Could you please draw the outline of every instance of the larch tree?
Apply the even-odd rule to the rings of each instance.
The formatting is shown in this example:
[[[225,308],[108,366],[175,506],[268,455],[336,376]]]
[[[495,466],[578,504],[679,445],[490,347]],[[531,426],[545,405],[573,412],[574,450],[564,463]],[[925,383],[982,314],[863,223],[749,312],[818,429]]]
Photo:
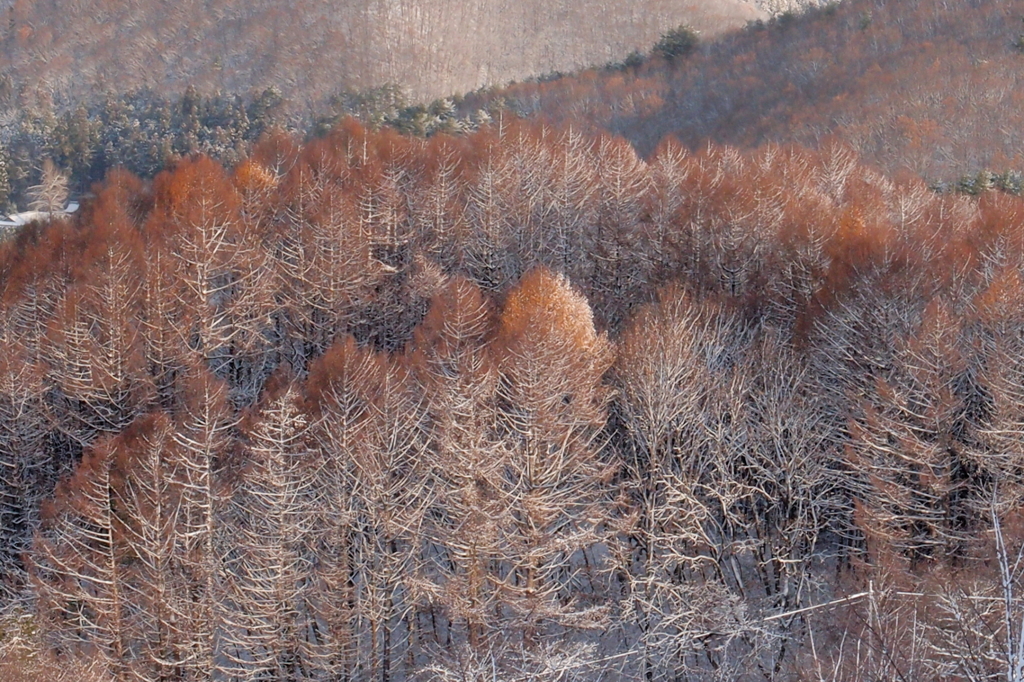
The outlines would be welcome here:
[[[604,136],[595,149],[595,165],[599,181],[595,204],[598,215],[592,234],[592,241],[585,246],[596,264],[591,283],[592,296],[606,312],[612,310],[618,300],[635,298],[631,293],[645,286],[651,271],[651,264],[645,260],[641,219],[650,190],[651,179],[648,166],[637,154],[633,147],[624,140]],[[625,313],[621,312],[612,323],[619,322]]]
[[[30,547],[32,537],[38,527],[40,506],[51,491],[62,471],[53,462],[47,450],[46,441],[50,425],[44,405],[45,388],[42,373],[24,346],[8,336],[4,341],[4,353],[0,361],[0,528],[4,529],[4,548],[0,555],[0,594],[10,598],[25,584],[26,576],[23,559]]]
[[[62,483],[44,510],[43,521],[35,540],[31,565],[32,581],[42,627],[55,646],[76,651],[94,651],[115,679],[127,680],[130,649],[130,610],[126,602],[127,564],[124,540],[117,521],[112,479],[113,457],[106,441],[86,454],[73,476]]]
[[[333,545],[324,561],[325,580],[337,590],[325,606],[339,646],[339,675],[370,675],[386,681],[409,674],[418,644],[417,610],[422,607],[422,548],[426,512],[433,493],[426,451],[424,399],[415,393],[408,369],[392,357],[357,348],[350,336],[333,345],[310,371],[310,387],[317,417],[313,430],[328,461],[324,466],[325,536]]]
[[[59,169],[48,157],[42,164],[40,182],[28,189],[31,197],[29,205],[30,210],[51,213],[63,211],[66,205],[68,196],[68,175]]]
[[[457,255],[461,247],[458,238],[458,224],[462,222],[463,205],[460,199],[460,156],[458,148],[454,140],[436,137],[431,140],[430,152],[432,156],[428,157],[423,180],[418,184],[417,193],[412,203],[412,219],[428,254],[439,263],[450,265],[457,263]]]
[[[238,313],[238,302],[247,298],[256,287],[261,268],[253,264],[257,259],[250,249],[239,220],[240,196],[222,168],[205,156],[185,162],[160,177],[155,190],[155,207],[147,229],[154,232],[165,231],[170,260],[176,271],[173,282],[176,289],[177,303],[185,317],[179,331],[192,355],[202,360],[218,377],[232,378],[244,369],[240,349],[250,340],[251,330],[238,323],[238,314],[260,316],[260,309]]]
[[[540,267],[526,274],[509,293],[499,319],[494,348],[498,366],[498,432],[504,447],[501,481],[506,518],[501,527],[504,553],[500,574],[491,578],[500,581],[502,609],[519,639],[528,650],[565,631],[603,629],[608,621],[606,576],[599,571],[597,555],[612,529],[607,507],[616,467],[602,456],[601,432],[607,416],[608,392],[600,380],[614,358],[609,340],[595,330],[589,303],[562,277]]]
[[[81,433],[76,437],[86,446],[96,433],[117,433],[148,408],[153,392],[144,357],[141,333],[142,293],[140,244],[134,230],[122,222],[108,227],[113,233],[101,241],[107,248],[94,256],[96,261],[83,274],[82,281],[65,295],[63,309],[51,328],[53,338],[47,360],[50,366],[48,378],[68,403],[66,407],[67,416],[77,423],[68,424],[69,433]]]
[[[500,522],[504,509],[501,479],[502,445],[496,435],[496,410],[497,370],[490,348],[496,318],[493,307],[476,286],[462,278],[453,279],[434,297],[430,310],[413,337],[412,370],[426,397],[430,448],[436,459],[432,467],[437,489],[433,499],[427,534],[434,553],[428,573],[432,602],[430,620],[446,619],[442,626],[434,625],[434,644],[444,649],[466,647],[474,653],[488,652],[498,638],[506,636],[497,620],[501,613],[500,593],[490,571],[493,564],[502,558]]]
[[[592,142],[578,131],[570,129],[559,136],[552,151],[551,183],[548,187],[541,221],[545,232],[549,233],[544,251],[550,253],[550,268],[564,273],[574,281],[583,281],[589,270],[587,251],[584,247],[585,228],[594,220],[596,211],[592,200],[597,192],[595,168],[592,159]]]
[[[484,158],[476,164],[472,176],[467,178],[466,199],[466,217],[468,232],[462,249],[465,253],[466,266],[474,279],[488,289],[499,290],[515,279],[518,274],[512,256],[509,252],[510,227],[506,220],[506,193],[508,185],[512,179],[513,172],[498,144],[492,142],[486,149]]]
[[[361,636],[364,625],[360,585],[363,581],[360,558],[364,541],[364,526],[359,515],[356,492],[351,485],[353,462],[358,457],[372,423],[372,406],[363,383],[378,373],[380,359],[371,352],[358,348],[353,337],[342,337],[311,365],[306,388],[312,419],[311,432],[324,459],[320,485],[324,495],[318,523],[323,529],[317,554],[320,562],[319,572],[326,594],[320,610],[334,648],[330,663],[335,675],[346,681],[370,674],[372,667]]]
[[[228,462],[236,435],[237,419],[229,403],[229,388],[203,365],[192,365],[183,379],[181,405],[175,419],[172,454],[181,496],[174,530],[175,548],[183,563],[184,581],[183,592],[189,597],[182,607],[181,626],[188,638],[184,646],[188,653],[183,665],[185,679],[200,679],[227,673],[223,651],[228,607],[225,580],[229,556],[235,547],[229,539],[230,527],[227,518],[228,483],[222,473]]]
[[[115,458],[114,497],[119,519],[119,532],[124,544],[126,557],[130,557],[131,575],[124,588],[125,601],[131,606],[131,648],[126,663],[136,679],[163,682],[184,678],[192,652],[190,646],[187,560],[180,545],[181,479],[183,472],[177,465],[174,449],[172,420],[166,414],[154,413],[140,417],[110,442],[110,451]]]
[[[308,425],[297,384],[285,376],[276,376],[261,402],[242,424],[242,436],[246,443],[240,480],[232,498],[229,513],[237,547],[230,558],[227,569],[232,586],[229,599],[235,626],[227,633],[224,649],[240,675],[269,676],[281,680],[315,679],[324,668],[328,642],[318,634],[318,591],[315,549],[318,518],[316,512],[325,505],[317,486],[320,462],[309,438]]]
[[[971,479],[983,474],[971,461],[972,422],[964,401],[969,398],[970,365],[962,347],[960,326],[941,302],[931,304],[917,332],[897,345],[891,376],[876,379],[875,390],[866,396],[859,414],[850,425],[852,439],[845,456],[855,477],[850,489],[861,503],[859,523],[883,551],[895,552],[913,563],[933,558],[961,556],[965,541],[980,520],[968,497],[978,491]]]

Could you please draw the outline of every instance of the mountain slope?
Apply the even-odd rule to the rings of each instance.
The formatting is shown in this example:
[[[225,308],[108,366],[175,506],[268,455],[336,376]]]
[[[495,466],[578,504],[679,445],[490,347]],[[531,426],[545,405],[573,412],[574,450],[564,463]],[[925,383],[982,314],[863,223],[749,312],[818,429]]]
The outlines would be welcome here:
[[[631,4],[598,2],[478,0],[346,0],[338,3],[325,0],[184,0],[172,4],[150,0],[80,0],[69,2],[16,0],[7,11],[9,19],[0,23],[0,48],[9,89],[25,88],[60,98],[105,89],[123,90],[141,87],[179,91],[191,83],[203,90],[238,92],[275,85],[288,96],[314,101],[344,88],[366,88],[392,82],[407,88],[415,98],[429,99],[515,78],[620,59],[632,50],[648,48],[667,29],[687,22],[710,36],[765,15],[744,0],[697,1],[648,0]]]
[[[626,136],[647,154],[668,134],[693,147],[710,140],[750,147],[771,141],[816,145],[832,135],[854,146],[865,158],[891,171],[906,170],[935,179],[988,167],[1004,168],[1024,166],[1024,55],[1020,52],[1023,12],[1019,3],[1002,0],[973,0],[967,2],[872,0],[851,0],[814,9],[801,16],[786,15],[709,44],[682,64],[651,60],[637,70],[589,70],[570,78],[542,84],[522,84],[470,99],[465,106],[474,108],[499,99],[520,112],[560,123],[584,121]]]

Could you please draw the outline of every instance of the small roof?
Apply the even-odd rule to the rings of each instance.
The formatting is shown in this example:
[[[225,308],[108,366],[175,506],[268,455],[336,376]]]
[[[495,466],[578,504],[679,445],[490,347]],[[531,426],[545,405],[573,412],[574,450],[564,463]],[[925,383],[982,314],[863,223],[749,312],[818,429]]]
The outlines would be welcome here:
[[[22,226],[35,221],[45,220],[51,217],[59,217],[74,213],[79,209],[80,205],[76,200],[68,204],[66,208],[60,211],[51,212],[41,211],[31,211],[12,214],[0,220],[0,226],[13,227]]]

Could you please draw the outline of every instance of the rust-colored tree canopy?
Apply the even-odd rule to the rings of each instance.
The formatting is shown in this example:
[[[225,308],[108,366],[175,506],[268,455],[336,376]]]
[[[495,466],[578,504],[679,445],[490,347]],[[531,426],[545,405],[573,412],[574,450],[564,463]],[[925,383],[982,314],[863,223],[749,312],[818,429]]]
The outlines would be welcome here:
[[[8,116],[20,129],[0,161],[0,199],[21,202],[26,191],[47,216],[112,165],[164,169],[150,179],[114,168],[74,212],[13,229],[0,240],[0,679],[27,682],[315,681],[320,682],[814,682],[1024,680],[1024,198],[1018,170],[1024,167],[1019,78],[1024,58],[1024,10],[1008,0],[845,0],[775,17],[712,41],[662,24],[699,3],[469,5],[419,2],[129,4],[16,2],[0,26],[0,105],[75,96],[76,88],[155,83],[168,70],[195,82],[170,111],[143,96],[53,115]],[[577,68],[579,60],[619,59],[657,26],[663,37],[647,56],[474,94],[382,120],[326,119],[309,139],[273,127],[281,95],[200,95],[285,82],[312,107],[333,89],[419,76],[409,87],[468,87],[522,68]],[[494,48],[493,33],[538,50],[513,56]],[[207,58],[191,38],[238,48]],[[956,193],[934,185],[967,172]],[[555,33],[571,25],[573,50]]]
[[[886,177],[837,140],[814,150],[769,144],[752,151],[710,143],[693,152],[669,140],[644,159],[620,138],[509,121],[461,137],[412,138],[347,122],[307,145],[275,132],[232,169],[201,156],[184,159],[149,182],[115,171],[73,219],[34,224],[0,244],[0,598],[3,602],[0,672],[29,679],[164,680],[541,680],[1010,679],[1019,662],[1024,431],[1024,200],[994,190],[975,196],[934,193],[921,179]]]

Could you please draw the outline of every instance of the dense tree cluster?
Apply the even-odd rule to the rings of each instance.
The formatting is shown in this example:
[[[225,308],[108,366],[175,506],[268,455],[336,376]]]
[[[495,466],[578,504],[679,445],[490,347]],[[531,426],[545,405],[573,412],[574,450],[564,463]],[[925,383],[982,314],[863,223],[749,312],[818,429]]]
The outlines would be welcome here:
[[[624,140],[519,124],[424,140],[365,130],[351,121],[304,147],[281,133],[268,137],[230,172],[204,156],[186,158],[148,184],[115,171],[74,221],[31,226],[0,246],[0,514],[4,615],[0,622],[0,669],[45,679],[56,669],[117,680],[544,680],[993,679],[1020,664],[1022,499],[1024,202],[1006,193],[935,194],[921,180],[893,181],[864,166],[847,146],[815,151],[770,146],[750,154],[710,144],[697,154],[667,142],[645,161]]]
[[[48,163],[67,175],[76,196],[88,192],[93,183],[101,181],[113,168],[122,168],[142,177],[152,177],[168,164],[188,155],[200,153],[231,166],[247,156],[260,136],[274,129],[298,130],[311,137],[326,135],[343,118],[355,117],[371,128],[390,127],[405,134],[421,136],[472,131],[493,119],[485,109],[462,115],[457,106],[462,97],[442,98],[427,104],[410,104],[401,89],[392,85],[361,91],[344,91],[334,94],[318,108],[298,114],[293,103],[283,98],[278,88],[270,88],[253,96],[202,95],[192,86],[175,98],[165,98],[148,89],[109,97],[89,106],[80,105],[56,114],[51,106],[21,109],[0,122],[0,210],[23,208],[35,198],[32,190],[40,180]],[[496,116],[509,116],[498,101],[489,105]]]
[[[0,204],[25,208],[31,196],[30,187],[39,181],[42,167],[47,160],[68,173],[75,189],[80,193],[105,177],[112,168],[122,167],[145,177],[152,177],[172,158],[201,152],[231,165],[243,157],[257,138],[269,128],[284,124],[283,99],[278,91],[270,89],[252,98],[214,96],[206,97],[189,88],[176,99],[169,100],[147,90],[109,98],[90,106],[82,105],[57,114],[50,106],[21,109],[0,126],[0,160],[5,172],[0,178]]]
[[[894,173],[909,171],[938,182],[987,169],[1002,171],[1024,167],[1022,56],[1019,47],[1023,15],[1019,3],[1008,0],[973,0],[955,3],[944,0],[846,0],[819,3],[802,13],[785,13],[706,43],[685,61],[632,59],[614,69],[589,69],[572,76],[539,83],[522,83],[471,96],[464,104],[468,112],[485,106],[489,99],[500,98],[516,111],[558,125],[588,125],[627,137],[646,155],[669,133],[693,149],[708,140],[747,148],[771,141],[816,146],[835,136],[856,149],[864,159]]]

